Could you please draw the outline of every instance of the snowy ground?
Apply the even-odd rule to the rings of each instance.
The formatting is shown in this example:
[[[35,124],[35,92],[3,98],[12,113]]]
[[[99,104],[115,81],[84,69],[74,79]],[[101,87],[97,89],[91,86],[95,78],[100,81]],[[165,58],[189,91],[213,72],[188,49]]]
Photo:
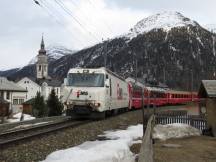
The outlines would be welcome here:
[[[135,141],[143,135],[142,131],[143,129],[141,124],[134,126],[130,126],[127,130],[107,131],[102,135],[100,135],[100,139],[101,137],[106,140],[101,141],[95,140],[97,141],[89,141],[75,147],[69,148],[70,149],[61,150],[54,152],[47,156],[47,158],[42,162],[64,162],[62,161],[69,162],[134,162],[135,158],[135,156],[130,150],[130,146],[135,143],[141,143],[141,140]]]
[[[130,151],[130,147],[135,143],[142,143],[142,141],[137,139],[142,137],[142,129],[143,131],[142,125],[138,125],[129,127],[125,130],[109,131],[105,131],[103,135],[99,135],[99,139],[103,140],[89,141],[82,144],[68,149],[56,151],[47,156],[47,158],[42,162],[61,162],[65,161],[66,162],[135,162],[135,155]],[[197,129],[185,124],[173,123],[175,124],[161,125],[155,125],[153,137],[159,139],[165,140],[171,138],[178,138],[190,136],[196,136],[202,133]]]
[[[177,123],[172,123],[174,124],[160,125],[160,124],[155,126],[154,129],[153,134],[153,138],[156,139],[166,140],[172,138],[180,138],[192,136],[197,136],[201,135],[201,131],[200,130],[193,127],[189,125],[185,124]]]
[[[7,122],[11,123],[15,122],[19,122],[21,117],[22,113],[18,113],[12,116],[14,117],[11,119],[7,119]],[[27,120],[31,120],[35,119],[35,117],[31,117],[33,116],[26,114],[22,114],[24,115],[23,120],[23,121]]]

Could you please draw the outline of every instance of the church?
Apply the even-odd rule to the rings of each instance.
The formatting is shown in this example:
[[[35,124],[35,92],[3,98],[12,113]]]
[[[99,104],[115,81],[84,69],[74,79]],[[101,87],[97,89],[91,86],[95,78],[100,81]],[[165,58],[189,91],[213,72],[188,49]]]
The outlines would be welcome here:
[[[60,93],[61,87],[61,81],[55,79],[50,77],[48,71],[49,65],[48,61],[48,57],[46,53],[44,40],[42,35],[41,45],[40,43],[40,49],[38,52],[36,66],[36,73],[35,77],[25,77],[18,81],[17,84],[18,85],[23,88],[27,91],[26,96],[26,100],[29,100],[35,97],[38,91],[39,91],[46,101],[47,100],[52,89],[54,89],[59,99],[60,97],[61,91]]]

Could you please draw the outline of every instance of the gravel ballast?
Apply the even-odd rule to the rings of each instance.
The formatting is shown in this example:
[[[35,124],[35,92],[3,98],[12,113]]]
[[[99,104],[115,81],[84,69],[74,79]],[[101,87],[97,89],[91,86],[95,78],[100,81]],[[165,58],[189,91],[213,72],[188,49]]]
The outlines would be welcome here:
[[[120,129],[125,129],[130,125],[134,125],[142,122],[142,113],[141,109],[136,111],[131,111],[114,117],[110,117],[104,120],[98,121],[91,121],[84,125],[79,126],[75,128],[68,128],[61,131],[56,132],[49,135],[46,135],[34,138],[16,145],[11,145],[6,148],[1,148],[0,153],[0,162],[36,162],[45,159],[47,155],[57,150],[64,149],[78,145],[86,141],[96,140],[98,135],[103,134],[103,132],[107,130]]]

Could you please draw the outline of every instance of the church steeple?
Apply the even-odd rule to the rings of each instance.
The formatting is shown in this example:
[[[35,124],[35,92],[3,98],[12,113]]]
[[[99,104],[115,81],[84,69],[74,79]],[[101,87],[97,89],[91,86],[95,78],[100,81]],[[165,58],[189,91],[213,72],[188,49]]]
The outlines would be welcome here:
[[[36,68],[37,74],[37,79],[44,79],[48,78],[48,62],[47,58],[48,60],[46,53],[44,39],[42,34],[42,38],[40,46],[41,46],[39,52],[37,53],[39,53],[37,57],[38,57],[37,63],[36,66],[37,70]]]
[[[41,54],[42,55],[46,55],[45,45],[43,35],[42,36],[41,44],[40,47],[41,45],[39,52],[39,56]]]
[[[45,49],[44,39],[43,38],[43,34],[42,36],[41,45],[41,49]]]

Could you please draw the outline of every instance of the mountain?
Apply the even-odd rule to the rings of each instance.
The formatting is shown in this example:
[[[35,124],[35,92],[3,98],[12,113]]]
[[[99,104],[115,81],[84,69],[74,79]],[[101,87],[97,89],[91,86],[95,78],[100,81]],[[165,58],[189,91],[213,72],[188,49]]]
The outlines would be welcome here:
[[[48,46],[46,50],[47,51],[48,61],[49,62],[50,62],[60,59],[60,58],[69,54],[72,54],[76,52],[73,50],[68,49],[62,46]],[[37,56],[35,56],[29,63],[29,65],[34,64],[37,62]]]
[[[208,24],[203,27],[205,28],[211,32],[212,32],[216,33],[216,24]]]
[[[202,79],[211,79],[213,76],[214,68],[216,64],[215,47],[215,39],[216,35],[210,32],[201,26],[195,21],[189,19],[178,12],[162,12],[143,19],[136,24],[129,32],[125,34],[83,50],[75,52],[73,55],[66,55],[54,61],[50,62],[49,67],[49,74],[53,77],[63,79],[70,68],[79,67],[98,67],[103,66],[106,59],[106,67],[121,75],[135,77],[136,61],[137,63],[137,76],[148,82],[156,81],[157,82],[164,82],[169,86],[173,88],[188,90],[197,89]],[[16,78],[18,77],[32,75],[35,68],[32,66],[24,68],[12,75]]]
[[[130,40],[135,37],[137,37],[137,35],[146,33],[156,29],[161,29],[164,31],[169,32],[172,28],[188,26],[194,26],[199,25],[194,21],[193,21],[188,18],[184,17],[181,13],[177,12],[169,11],[165,11],[148,17],[143,19],[136,24],[131,30],[130,28],[130,32],[125,35],[125,37],[130,39]]]

